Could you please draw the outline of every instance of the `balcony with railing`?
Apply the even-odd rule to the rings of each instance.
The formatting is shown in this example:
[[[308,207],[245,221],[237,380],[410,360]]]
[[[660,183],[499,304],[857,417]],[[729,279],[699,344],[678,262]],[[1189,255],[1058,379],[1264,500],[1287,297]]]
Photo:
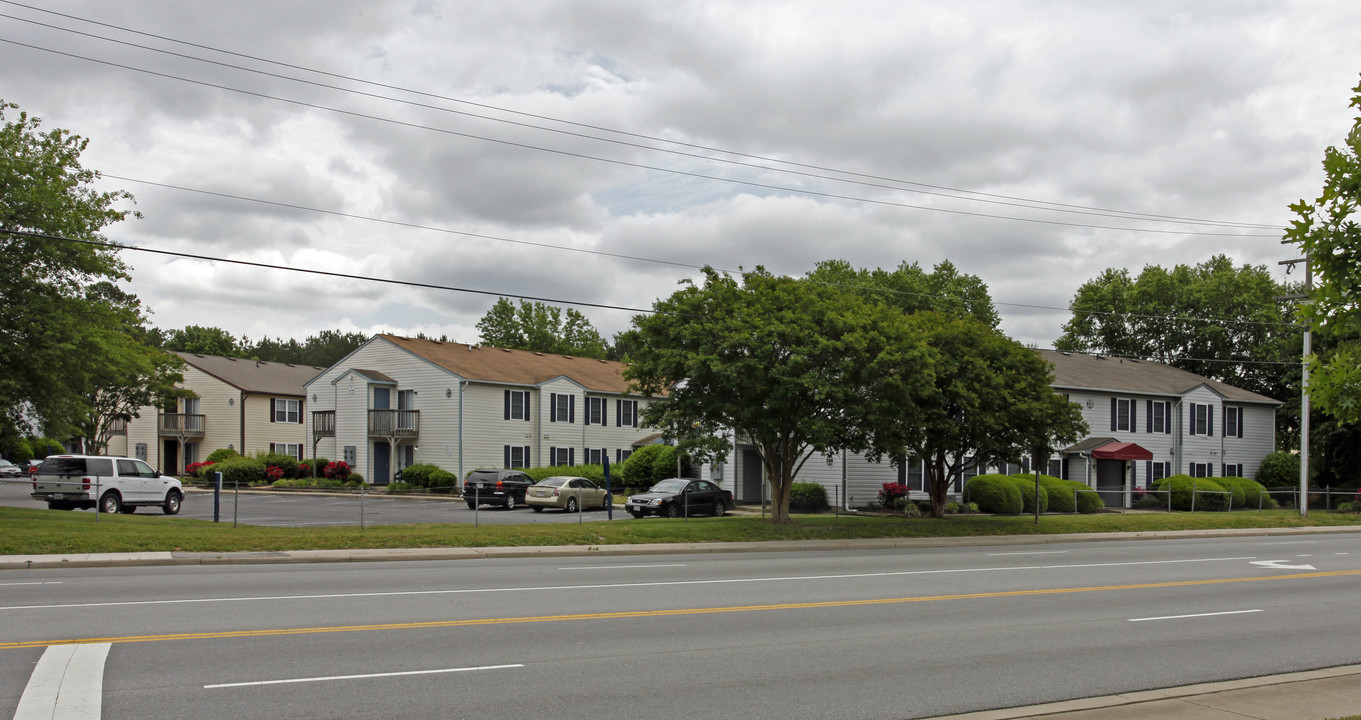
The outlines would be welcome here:
[[[419,435],[420,417],[420,410],[368,410],[368,436],[393,438],[402,437],[415,437]]]
[[[335,411],[312,411],[312,434],[314,438],[331,437],[335,437],[336,433],[335,416]]]
[[[160,413],[159,418],[159,435],[163,437],[188,438],[200,438],[204,436],[206,424],[205,415],[201,414],[171,413]]]

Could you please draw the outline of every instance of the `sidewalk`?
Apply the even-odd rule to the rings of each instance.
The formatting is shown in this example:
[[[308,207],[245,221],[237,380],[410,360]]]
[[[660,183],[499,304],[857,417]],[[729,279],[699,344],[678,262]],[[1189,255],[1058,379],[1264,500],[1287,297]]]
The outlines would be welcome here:
[[[1361,664],[1319,670],[1060,702],[1049,704],[946,716],[932,720],[1127,720],[1154,718],[1162,720],[1327,720],[1361,714]]]

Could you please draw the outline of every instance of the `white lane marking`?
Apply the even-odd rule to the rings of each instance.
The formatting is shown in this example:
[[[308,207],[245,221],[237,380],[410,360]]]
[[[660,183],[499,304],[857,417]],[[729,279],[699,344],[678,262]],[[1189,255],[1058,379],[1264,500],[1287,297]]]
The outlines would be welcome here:
[[[1015,552],[993,553],[988,553],[987,556],[1002,556],[1025,555],[1065,554],[1066,554],[1070,551],[1029,551],[1025,552]]]
[[[107,643],[48,646],[36,665],[14,715],[15,720],[50,720],[54,718],[99,720],[102,712],[102,688],[105,663],[111,644]]]
[[[52,585],[63,584],[59,581],[45,581],[41,582],[37,581],[31,582],[22,582],[0,583],[0,587],[27,586],[33,586]]]
[[[1129,622],[1135,622],[1167,620],[1208,617],[1228,615],[1245,614],[1263,612],[1261,609],[1250,609],[1252,610],[1229,611],[1208,613],[1168,616],[1129,619]]]
[[[205,689],[229,688],[330,681],[363,679],[438,674],[520,668],[524,667],[523,663],[499,665],[397,672],[304,678],[299,678],[218,684],[203,685]]]
[[[675,564],[626,565],[596,566],[564,567],[558,568],[558,570],[568,571],[577,570],[601,570],[624,569],[645,569],[656,568],[679,567],[686,567],[685,563],[677,563]]]
[[[1265,560],[1263,561],[1251,561],[1250,564],[1270,569],[1285,569],[1316,570],[1314,566],[1307,564],[1288,564],[1290,561],[1282,560]]]
[[[1254,556],[1235,557],[1077,564],[946,569],[942,570],[896,571],[830,575],[786,576],[706,580],[687,580],[540,586],[370,592],[182,599],[11,606],[0,607],[0,611],[190,604],[237,602],[341,599],[356,598],[478,594],[636,588],[678,586],[738,584],[773,582],[811,581],[997,572],[1032,570],[1078,569],[1239,561],[1252,561]]]
[[[1319,542],[1315,540],[1303,540],[1299,541],[1269,541],[1260,543],[1261,545],[1268,546],[1273,546],[1303,544],[1316,544]]]

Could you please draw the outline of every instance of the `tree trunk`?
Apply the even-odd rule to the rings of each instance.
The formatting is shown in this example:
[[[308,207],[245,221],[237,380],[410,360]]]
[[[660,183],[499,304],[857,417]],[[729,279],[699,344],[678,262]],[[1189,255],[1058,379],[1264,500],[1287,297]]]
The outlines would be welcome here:
[[[949,486],[949,476],[944,462],[938,459],[929,464],[928,468],[929,476],[929,482],[928,489],[930,498],[931,518],[943,518],[945,514],[945,508]]]

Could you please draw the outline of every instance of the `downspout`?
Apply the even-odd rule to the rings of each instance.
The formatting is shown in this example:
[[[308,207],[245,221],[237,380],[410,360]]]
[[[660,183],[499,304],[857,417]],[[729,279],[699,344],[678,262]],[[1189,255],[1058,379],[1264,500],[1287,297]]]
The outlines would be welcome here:
[[[1175,446],[1176,455],[1175,466],[1171,475],[1181,474],[1183,472],[1182,465],[1184,450],[1183,444],[1184,438],[1184,431],[1182,409],[1183,399],[1179,398],[1176,402],[1176,411]]]
[[[464,461],[464,394],[467,380],[461,378],[459,382],[458,407],[458,470],[459,476],[458,485],[460,489],[465,478]]]
[[[589,400],[587,394],[587,390],[583,389],[582,398],[583,396],[583,413],[582,436],[582,444],[583,454],[581,458],[583,465],[588,464],[589,460],[589,449],[587,446],[587,436],[586,429],[589,418]]]
[[[838,504],[842,506],[843,510],[849,511],[849,507],[847,503],[848,472],[847,469],[847,450],[843,449],[841,461],[841,492]]]
[[[247,457],[246,442],[246,402],[247,394],[243,389],[240,394],[239,402],[240,408],[239,412],[240,416],[239,424],[240,432],[240,443],[238,453],[243,457]]]

